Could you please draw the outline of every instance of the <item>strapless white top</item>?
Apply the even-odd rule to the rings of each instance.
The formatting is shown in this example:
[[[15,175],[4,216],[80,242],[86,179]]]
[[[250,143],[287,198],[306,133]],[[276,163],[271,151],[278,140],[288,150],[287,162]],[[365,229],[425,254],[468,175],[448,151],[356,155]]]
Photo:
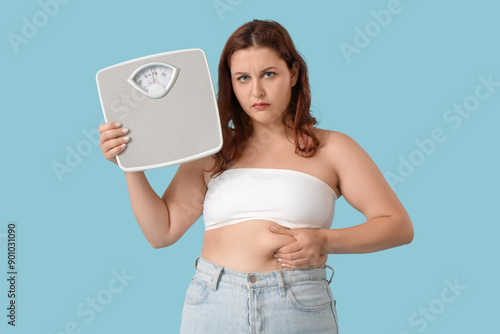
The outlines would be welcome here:
[[[207,186],[207,190],[203,206],[203,213],[205,225],[205,231],[249,220],[260,219],[270,220],[291,229],[302,228],[330,229],[332,223],[337,196],[334,190],[326,182],[310,174],[288,169],[254,168],[233,168],[225,171],[217,177],[211,179]]]

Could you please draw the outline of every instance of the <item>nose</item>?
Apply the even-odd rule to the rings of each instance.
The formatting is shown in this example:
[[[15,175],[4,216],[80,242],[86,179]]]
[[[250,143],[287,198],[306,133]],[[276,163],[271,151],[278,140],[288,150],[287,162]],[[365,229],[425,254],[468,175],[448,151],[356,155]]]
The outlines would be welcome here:
[[[252,93],[254,97],[261,97],[265,95],[265,91],[259,79],[253,81]]]

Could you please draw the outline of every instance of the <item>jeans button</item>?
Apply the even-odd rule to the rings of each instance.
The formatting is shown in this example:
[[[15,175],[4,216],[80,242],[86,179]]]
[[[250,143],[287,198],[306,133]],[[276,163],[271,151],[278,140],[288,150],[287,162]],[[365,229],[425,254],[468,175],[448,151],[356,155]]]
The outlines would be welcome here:
[[[255,276],[251,275],[250,274],[249,278],[248,278],[251,283],[255,283],[257,280],[257,278]]]

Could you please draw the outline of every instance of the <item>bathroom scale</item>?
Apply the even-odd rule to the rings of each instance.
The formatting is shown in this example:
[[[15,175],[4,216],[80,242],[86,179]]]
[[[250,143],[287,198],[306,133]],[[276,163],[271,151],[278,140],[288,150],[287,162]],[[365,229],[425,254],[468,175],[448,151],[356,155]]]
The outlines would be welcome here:
[[[130,140],[124,150],[116,157],[119,167],[125,171],[140,171],[183,163],[198,159],[217,153],[222,147],[222,133],[215,92],[205,53],[200,49],[187,49],[151,55],[123,62],[100,70],[96,76],[98,90],[105,121],[122,123],[122,128],[128,128]]]

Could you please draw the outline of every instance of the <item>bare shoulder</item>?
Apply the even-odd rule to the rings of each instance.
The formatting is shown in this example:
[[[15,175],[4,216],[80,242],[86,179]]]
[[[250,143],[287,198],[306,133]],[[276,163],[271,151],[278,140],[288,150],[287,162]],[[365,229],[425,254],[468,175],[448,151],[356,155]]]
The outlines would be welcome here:
[[[342,132],[330,130],[322,130],[322,134],[324,145],[325,159],[329,167],[335,174],[338,179],[338,186],[344,197],[350,195],[345,193],[347,192],[346,183],[352,179],[359,179],[367,175],[373,176],[381,173],[375,163],[365,150],[350,136]]]
[[[356,154],[360,154],[359,150],[362,149],[361,147],[353,138],[346,134],[341,132],[325,129],[318,129],[321,136],[323,140],[325,147],[329,154],[329,156],[334,156],[338,154],[346,155]]]
[[[336,131],[328,131],[326,150],[329,162],[336,172],[339,179],[339,186],[346,201],[356,209],[364,214],[368,217],[373,217],[386,214],[389,212],[399,212],[403,211],[399,201],[376,164],[367,152],[352,138],[347,134]]]
[[[318,129],[320,135],[324,137],[328,142],[328,144],[337,144],[337,145],[348,140],[352,140],[352,138],[346,134],[341,132],[327,129],[323,129],[317,128],[317,131]]]
[[[341,182],[342,176],[351,175],[356,172],[361,173],[359,172],[382,175],[374,161],[361,145],[354,139],[350,136],[344,133],[338,131],[326,130],[327,135],[325,135],[325,150],[328,154],[327,155],[328,162],[337,173]]]
[[[330,164],[334,167],[343,161],[349,156],[359,154],[364,151],[361,147],[353,138],[346,134],[341,132],[325,129],[316,128],[317,134],[327,156]],[[343,159],[339,159],[340,156]]]

